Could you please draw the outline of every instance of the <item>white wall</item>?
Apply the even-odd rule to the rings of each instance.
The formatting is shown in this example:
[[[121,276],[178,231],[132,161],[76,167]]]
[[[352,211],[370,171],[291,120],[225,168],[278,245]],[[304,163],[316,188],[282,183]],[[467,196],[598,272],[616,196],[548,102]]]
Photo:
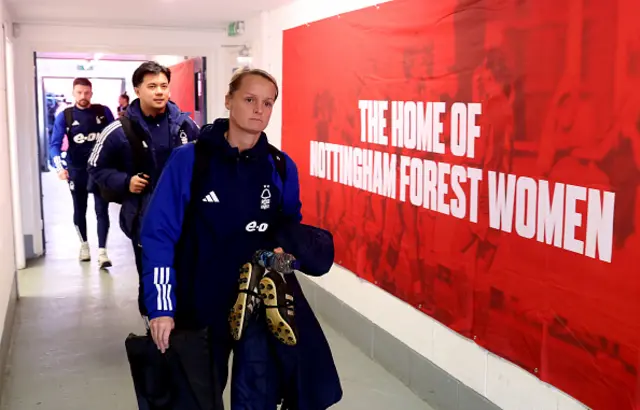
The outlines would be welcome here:
[[[94,65],[94,69],[87,71],[78,69],[78,65],[87,64],[87,60],[75,59],[66,59],[38,58],[38,73],[39,77],[48,76],[80,77],[125,78],[129,80],[133,72],[143,61],[129,61],[101,60],[96,61]]]
[[[87,64],[87,60],[39,58],[37,63],[39,80],[43,77],[64,77],[75,78],[79,77],[96,78],[124,78],[126,81],[126,90],[130,95],[134,95],[131,77],[136,68],[138,68],[142,61],[122,61],[98,60],[95,64],[93,70],[85,71],[78,69],[78,65]]]
[[[43,251],[39,180],[37,159],[37,139],[33,52],[72,52],[118,54],[205,56],[208,61],[208,119],[224,115],[224,89],[219,89],[222,85],[219,66],[220,56],[225,54],[226,50],[221,48],[221,44],[232,44],[241,40],[227,38],[225,31],[197,31],[172,29],[118,28],[101,27],[91,28],[73,26],[20,24],[15,27],[15,67],[17,143],[20,171],[19,180],[21,189],[20,196],[23,231],[24,235],[33,235],[34,241],[33,247],[35,255],[41,255]]]
[[[16,269],[25,269],[26,263],[23,235],[22,214],[20,202],[20,191],[18,145],[16,119],[16,104],[15,88],[14,40],[12,34],[12,25],[9,20],[5,19],[4,30],[4,36],[3,40],[6,47],[5,54],[6,85],[7,103],[7,123],[9,134],[9,148],[11,175],[11,196],[13,208],[13,218],[15,255]]]
[[[167,55],[153,55],[155,56],[151,56],[150,60],[155,61],[162,65],[166,66],[170,66],[175,65],[185,60],[185,56]]]
[[[0,199],[0,215],[4,215],[0,232],[0,280],[0,341],[5,337],[5,324],[11,325],[12,320],[6,320],[8,312],[15,301],[15,282],[16,268],[14,248],[14,225],[10,217],[13,213],[11,167],[11,150],[9,134],[10,126],[8,119],[9,115],[7,93],[8,95],[5,58],[5,35],[0,37]],[[3,3],[0,1],[0,21],[10,28],[10,18]],[[0,351],[0,365],[4,363],[2,355],[7,351]]]
[[[337,265],[329,274],[316,280],[319,285],[339,298],[369,319],[398,338],[459,380],[504,409],[531,410],[576,410],[584,407],[555,388],[544,383],[527,372],[481,348],[471,341],[460,336],[412,307]],[[283,30],[361,8],[383,3],[375,0],[329,0],[322,2],[314,0],[299,0],[292,4],[270,12],[264,12],[259,20],[262,26],[251,42],[256,53],[254,65],[267,70],[277,78],[280,84],[287,81],[282,76],[282,58]],[[271,141],[278,146],[281,142],[282,112],[280,106],[274,112],[267,132]]]

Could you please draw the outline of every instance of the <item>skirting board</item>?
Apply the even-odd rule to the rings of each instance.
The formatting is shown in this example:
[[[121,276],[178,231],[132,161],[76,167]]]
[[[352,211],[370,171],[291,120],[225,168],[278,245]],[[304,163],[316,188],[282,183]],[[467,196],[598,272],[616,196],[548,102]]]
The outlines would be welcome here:
[[[373,360],[381,365],[406,385],[417,395],[435,409],[440,410],[501,410],[496,405],[469,387],[460,382],[448,373],[377,325],[302,274],[297,275],[307,299],[315,312],[333,328]]]
[[[16,307],[18,297],[17,278],[17,273],[14,272],[13,278],[6,316],[4,319],[4,326],[0,340],[0,398],[2,395],[7,367],[7,364],[11,346],[14,323],[15,319]]]

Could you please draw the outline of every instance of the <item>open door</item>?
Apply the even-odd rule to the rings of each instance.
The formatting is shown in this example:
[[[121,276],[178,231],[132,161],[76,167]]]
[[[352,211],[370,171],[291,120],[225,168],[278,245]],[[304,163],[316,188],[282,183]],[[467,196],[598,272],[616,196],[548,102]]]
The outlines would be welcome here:
[[[192,118],[200,127],[207,123],[206,112],[206,61],[205,57],[198,57],[196,58],[191,58],[170,67],[172,76],[171,81],[171,100],[176,103],[180,107],[182,111],[189,112]]]

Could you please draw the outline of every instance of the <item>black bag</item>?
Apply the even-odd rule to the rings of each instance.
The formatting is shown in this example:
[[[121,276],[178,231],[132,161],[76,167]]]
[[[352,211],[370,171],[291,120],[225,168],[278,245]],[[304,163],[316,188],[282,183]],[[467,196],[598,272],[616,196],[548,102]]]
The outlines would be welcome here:
[[[157,349],[150,335],[141,336],[130,334],[125,341],[125,346],[140,410],[223,410],[222,388],[211,350],[210,333],[207,329],[196,331],[175,329],[171,332],[169,349],[163,354]]]

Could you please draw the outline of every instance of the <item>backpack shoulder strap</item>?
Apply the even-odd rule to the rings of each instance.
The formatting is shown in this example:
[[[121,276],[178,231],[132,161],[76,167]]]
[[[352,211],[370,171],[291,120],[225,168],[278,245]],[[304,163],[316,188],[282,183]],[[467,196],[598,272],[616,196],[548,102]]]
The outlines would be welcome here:
[[[105,106],[101,104],[92,104],[92,108],[95,114],[99,116],[104,116],[106,111],[105,108]]]
[[[206,143],[197,140],[193,142],[194,146],[194,158],[193,171],[190,188],[191,193],[196,192],[202,178],[208,174],[209,160],[211,155],[210,148]],[[269,144],[269,152],[273,159],[275,168],[283,183],[286,181],[286,159],[282,152],[275,147]],[[193,196],[191,202],[193,204]]]
[[[196,192],[202,180],[208,173],[210,154],[211,156],[210,147],[206,143],[197,140],[193,142],[194,146],[194,155],[193,172],[190,187],[190,191],[192,194]]]
[[[132,150],[133,156],[133,160],[135,172],[142,172],[144,168],[145,149],[143,143],[144,139],[140,133],[136,128],[133,121],[124,115],[118,120],[121,122],[123,130]]]
[[[269,144],[269,152],[273,159],[275,168],[283,183],[286,181],[286,159],[283,153],[273,145]]]
[[[67,136],[69,132],[73,122],[73,107],[67,107],[64,111],[64,114]]]

